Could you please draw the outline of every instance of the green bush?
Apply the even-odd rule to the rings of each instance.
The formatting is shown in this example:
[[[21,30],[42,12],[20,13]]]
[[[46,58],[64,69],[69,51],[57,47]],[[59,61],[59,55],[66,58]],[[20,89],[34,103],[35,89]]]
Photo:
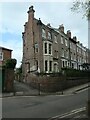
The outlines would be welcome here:
[[[78,70],[70,68],[62,68],[62,71],[64,71],[66,76],[69,77],[88,77],[90,71],[86,70]]]
[[[17,61],[16,59],[9,59],[7,60],[6,61],[4,67],[6,68],[10,68],[14,69],[16,65]]]

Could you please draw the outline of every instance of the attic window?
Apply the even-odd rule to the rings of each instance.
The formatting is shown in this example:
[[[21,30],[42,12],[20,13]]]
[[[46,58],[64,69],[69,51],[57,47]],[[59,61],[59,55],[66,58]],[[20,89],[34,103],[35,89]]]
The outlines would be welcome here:
[[[46,38],[46,34],[45,29],[42,29],[42,37],[45,38]]]
[[[51,39],[51,34],[52,33],[48,32],[48,39]]]

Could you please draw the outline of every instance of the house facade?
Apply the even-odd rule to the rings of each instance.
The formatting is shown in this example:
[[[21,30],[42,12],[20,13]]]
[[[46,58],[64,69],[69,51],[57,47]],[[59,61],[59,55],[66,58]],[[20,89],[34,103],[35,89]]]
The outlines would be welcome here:
[[[4,65],[4,64],[7,59],[11,59],[12,55],[12,50],[7,48],[1,47],[0,45],[0,66]]]
[[[23,45],[23,52],[22,67],[23,75],[25,76],[29,74],[31,72],[36,72],[43,73],[41,72],[48,73],[58,72],[62,69],[60,68],[66,67],[76,69],[81,69],[81,65],[84,63],[88,63],[88,49],[85,47],[78,41],[76,36],[73,36],[73,38],[70,30],[67,30],[67,33],[64,32],[64,26],[63,24],[58,27],[59,28],[54,28],[49,24],[46,25],[42,23],[42,21],[35,18],[34,15],[35,10],[34,10],[32,5],[29,9],[28,14],[28,21],[25,23],[24,28],[24,32],[22,33]]]

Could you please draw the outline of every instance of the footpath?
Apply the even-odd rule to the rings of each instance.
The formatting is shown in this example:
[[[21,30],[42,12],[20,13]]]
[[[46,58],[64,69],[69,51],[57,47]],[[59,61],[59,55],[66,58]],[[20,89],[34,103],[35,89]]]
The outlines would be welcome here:
[[[66,95],[77,94],[79,92],[85,89],[88,89],[90,87],[90,83],[83,84],[78,86],[73,87],[59,92],[53,93],[44,93],[36,89],[34,89],[27,85],[23,83],[18,84],[18,83],[19,82],[15,83],[15,92],[5,93],[1,94],[3,93],[0,93],[0,98],[6,97],[21,96],[28,96],[32,95],[30,96],[34,95],[32,96],[37,95],[51,95],[49,94],[56,95],[54,94],[58,95],[56,94],[61,95],[63,95],[61,94]]]

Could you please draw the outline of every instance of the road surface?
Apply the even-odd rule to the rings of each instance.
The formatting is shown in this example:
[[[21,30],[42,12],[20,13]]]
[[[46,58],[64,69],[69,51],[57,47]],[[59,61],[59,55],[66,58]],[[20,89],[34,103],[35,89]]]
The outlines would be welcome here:
[[[2,117],[5,118],[51,118],[58,115],[63,114],[72,110],[77,109],[83,107],[87,106],[86,105],[86,104],[88,97],[88,90],[84,90],[84,91],[77,93],[79,94],[69,95],[61,95],[63,96],[58,95],[42,96],[30,96],[32,97],[28,96],[16,97],[3,98],[2,103]]]

